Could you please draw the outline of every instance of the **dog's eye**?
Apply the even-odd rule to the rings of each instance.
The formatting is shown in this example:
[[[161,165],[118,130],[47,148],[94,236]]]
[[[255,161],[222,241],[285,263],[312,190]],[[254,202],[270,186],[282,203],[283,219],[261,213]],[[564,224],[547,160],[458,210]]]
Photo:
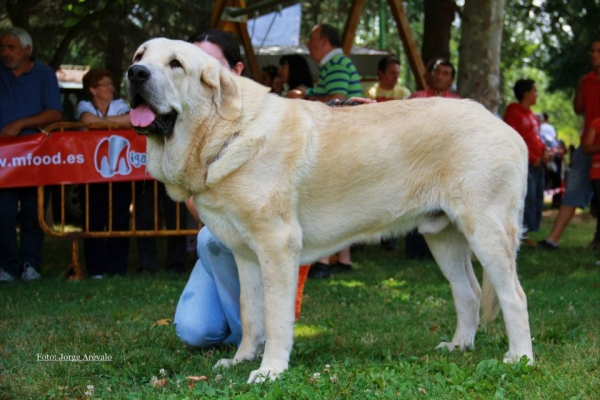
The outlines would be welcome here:
[[[182,64],[176,59],[174,59],[170,61],[169,66],[174,69],[177,68],[183,68]]]
[[[136,54],[134,58],[134,62],[139,62],[141,60],[143,53],[139,53],[137,54]]]

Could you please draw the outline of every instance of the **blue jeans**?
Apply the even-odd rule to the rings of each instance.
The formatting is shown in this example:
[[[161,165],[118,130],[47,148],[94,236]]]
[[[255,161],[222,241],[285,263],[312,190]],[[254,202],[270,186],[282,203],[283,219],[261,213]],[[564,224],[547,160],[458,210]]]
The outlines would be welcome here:
[[[15,277],[19,274],[20,263],[28,262],[39,271],[41,263],[42,246],[44,234],[39,225],[37,215],[37,187],[25,187],[23,188],[16,188],[0,189],[0,268]],[[18,222],[20,226],[20,248],[17,242],[17,226]],[[45,202],[48,202],[48,191],[46,191]]]
[[[542,216],[544,198],[545,178],[545,166],[535,167],[529,164],[528,170],[527,187],[527,192],[525,200],[524,217],[523,221],[526,232],[538,232],[540,227]]]
[[[591,167],[592,159],[590,155],[583,154],[581,147],[578,147],[573,155],[572,164],[570,168],[566,182],[565,193],[561,204],[573,207],[586,208],[590,203],[593,193],[591,181],[589,177],[589,172]]]
[[[198,234],[197,247],[198,259],[179,301],[175,312],[174,323],[177,335],[186,344],[195,347],[208,347],[223,344],[241,344],[242,332],[240,317],[240,286],[237,268],[233,255],[230,250],[211,233],[205,226]]]

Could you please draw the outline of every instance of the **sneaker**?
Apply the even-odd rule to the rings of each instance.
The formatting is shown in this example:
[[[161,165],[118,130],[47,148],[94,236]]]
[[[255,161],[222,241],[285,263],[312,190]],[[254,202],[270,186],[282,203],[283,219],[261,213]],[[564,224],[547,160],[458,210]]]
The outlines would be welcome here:
[[[24,281],[30,281],[39,279],[41,277],[40,275],[30,263],[26,262],[23,265],[23,271],[21,275],[21,279]]]
[[[351,265],[339,262],[337,262],[337,263],[331,266],[331,272],[336,273],[345,273],[352,272],[353,270]]]
[[[521,245],[531,247],[535,247],[539,244],[533,240],[529,238],[522,238],[521,241]]]
[[[5,282],[7,283],[12,282],[14,281],[14,277],[10,274],[4,270],[0,268],[0,282]]]
[[[316,263],[312,264],[309,270],[308,275],[308,279],[316,279],[327,278],[329,277],[331,273],[331,269],[330,265],[319,262],[314,262]]]
[[[541,246],[540,247],[548,249],[555,250],[559,248],[559,244],[557,243],[552,242],[547,239],[545,239],[540,241],[537,243]]]
[[[593,250],[600,250],[600,243],[599,241],[593,240],[585,246],[586,249]]]

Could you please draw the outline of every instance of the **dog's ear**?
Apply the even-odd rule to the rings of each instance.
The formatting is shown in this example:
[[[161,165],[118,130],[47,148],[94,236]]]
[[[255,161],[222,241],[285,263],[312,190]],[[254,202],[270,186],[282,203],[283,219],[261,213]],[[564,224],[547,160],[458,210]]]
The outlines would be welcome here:
[[[235,80],[235,76],[217,63],[208,62],[202,71],[201,80],[211,88],[213,93],[213,102],[217,109],[218,114],[224,119],[230,121],[238,120],[241,115],[242,101],[241,89]]]

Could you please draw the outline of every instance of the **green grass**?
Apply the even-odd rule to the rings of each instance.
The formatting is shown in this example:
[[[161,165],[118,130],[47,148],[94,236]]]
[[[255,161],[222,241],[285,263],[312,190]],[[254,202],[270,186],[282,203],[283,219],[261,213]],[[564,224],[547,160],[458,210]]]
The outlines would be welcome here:
[[[537,367],[529,367],[523,362],[507,366],[500,361],[508,347],[502,318],[479,330],[474,351],[465,353],[433,350],[438,342],[451,339],[456,322],[449,286],[432,261],[405,261],[402,249],[389,253],[373,245],[354,255],[355,274],[307,282],[302,313],[295,330],[295,345],[288,370],[276,382],[259,385],[245,384],[250,371],[259,367],[259,361],[243,364],[228,370],[212,371],[212,366],[218,359],[231,357],[235,350],[232,346],[202,351],[184,346],[175,335],[172,325],[157,325],[157,320],[172,319],[178,298],[188,278],[163,273],[153,276],[132,276],[67,283],[61,278],[70,256],[69,242],[50,238],[45,243],[44,279],[37,282],[0,285],[0,398],[91,398],[140,399],[152,398],[345,399],[382,398],[473,399],[594,399],[600,392],[599,344],[600,310],[600,267],[595,265],[596,254],[583,248],[592,237],[595,221],[584,216],[566,230],[560,252],[523,247],[519,256],[519,274],[529,301],[529,310]],[[59,356],[110,355],[109,362],[40,362],[37,354]],[[203,376],[208,379],[189,387],[187,376]],[[533,238],[543,238],[553,218],[546,218],[544,229]],[[165,386],[152,384],[153,379]]]

